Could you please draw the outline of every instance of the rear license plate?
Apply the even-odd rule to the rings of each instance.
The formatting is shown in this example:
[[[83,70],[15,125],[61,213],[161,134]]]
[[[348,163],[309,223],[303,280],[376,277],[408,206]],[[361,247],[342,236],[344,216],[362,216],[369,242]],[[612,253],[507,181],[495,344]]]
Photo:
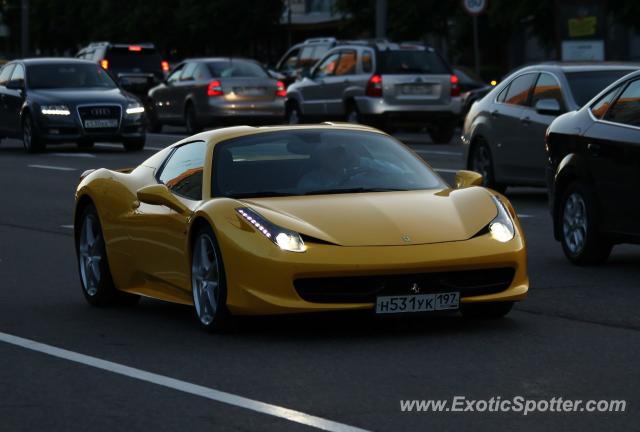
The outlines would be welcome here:
[[[266,93],[266,89],[262,87],[245,87],[243,88],[238,88],[234,89],[234,92],[239,95],[244,96],[261,96],[265,94]]]
[[[118,119],[92,119],[90,120],[84,120],[84,127],[88,129],[91,128],[118,128]]]
[[[377,297],[375,310],[376,314],[404,313],[427,312],[445,310],[457,310],[459,307],[459,292],[450,292],[448,293],[425,294],[398,296],[383,296]]]
[[[402,86],[402,93],[408,95],[428,95],[432,93],[432,85],[416,84],[406,84]]]

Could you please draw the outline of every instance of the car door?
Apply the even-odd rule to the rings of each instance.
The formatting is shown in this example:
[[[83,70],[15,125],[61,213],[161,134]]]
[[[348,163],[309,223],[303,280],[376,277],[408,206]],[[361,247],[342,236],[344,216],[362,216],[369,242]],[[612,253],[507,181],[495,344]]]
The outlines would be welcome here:
[[[536,111],[535,107],[538,101],[551,99],[557,102],[561,112],[566,111],[566,105],[559,81],[554,75],[542,71],[538,77],[531,96],[531,103],[521,111],[520,126],[520,156],[517,161],[519,177],[527,183],[540,184],[545,183],[546,153],[544,139],[547,128],[559,113],[551,114]]]
[[[175,121],[178,117],[178,109],[176,106],[178,102],[178,96],[179,90],[175,87],[179,83],[180,77],[183,71],[185,64],[180,64],[171,72],[163,86],[155,90],[153,96],[155,100],[155,105],[158,119],[163,120]],[[182,116],[182,112],[180,111],[179,115]]]
[[[146,279],[154,284],[161,283],[167,290],[190,287],[189,253],[185,248],[187,242],[187,227],[190,214],[182,214],[165,206],[141,203],[130,218],[129,233],[132,248],[135,252],[136,267],[144,274]],[[203,141],[193,141],[175,148],[156,176],[158,182],[165,185],[181,202],[191,210],[195,210],[202,200],[202,191],[204,160],[207,144]]]
[[[6,110],[6,116],[5,120],[6,124],[6,129],[9,135],[14,136],[19,136],[21,132],[20,112],[26,95],[25,82],[25,68],[23,64],[17,63],[13,71],[9,83],[13,83],[16,88],[6,88],[5,98]]]
[[[310,77],[303,82],[299,89],[302,97],[302,110],[305,115],[310,116],[326,116],[326,107],[327,97],[325,93],[325,80],[334,75],[339,59],[340,54],[336,51],[329,54],[314,68]]]
[[[595,187],[603,212],[605,227],[607,231],[636,236],[640,235],[640,202],[638,198],[640,189],[640,80],[633,80],[619,89],[615,89],[605,95],[590,108],[595,122],[583,133],[590,178]],[[609,100],[615,100],[612,105]]]
[[[523,163],[522,150],[524,146],[522,142],[523,132],[523,113],[528,106],[532,87],[538,74],[537,72],[529,72],[516,76],[498,96],[497,100],[490,108],[490,114],[492,129],[493,153],[496,177],[500,182],[505,180],[512,182],[522,178],[522,167]]]
[[[6,135],[8,131],[8,125],[9,123],[8,118],[9,114],[8,101],[8,95],[11,91],[5,87],[10,79],[16,63],[9,63],[4,66],[0,71],[0,132]]]
[[[352,49],[340,50],[340,57],[334,74],[326,77],[324,81],[324,92],[326,99],[326,114],[330,117],[343,117],[345,113],[344,106],[344,93],[347,87],[351,85],[356,74],[357,58],[356,50]]]

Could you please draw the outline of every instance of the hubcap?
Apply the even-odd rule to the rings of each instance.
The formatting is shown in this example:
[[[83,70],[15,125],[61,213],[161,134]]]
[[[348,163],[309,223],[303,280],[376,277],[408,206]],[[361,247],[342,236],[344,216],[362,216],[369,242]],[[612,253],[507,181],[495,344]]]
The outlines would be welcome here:
[[[487,148],[483,144],[475,149],[472,162],[472,169],[477,172],[483,175],[483,183],[486,185],[488,181],[488,175],[490,170],[491,164],[491,159]]]
[[[89,296],[93,296],[97,293],[101,278],[101,262],[103,258],[102,238],[98,222],[94,215],[89,214],[85,218],[82,227],[80,235],[79,254],[80,268],[83,286]]]
[[[586,205],[581,194],[574,192],[568,197],[564,207],[563,220],[563,229],[564,241],[568,249],[574,254],[580,253],[584,249],[587,232],[587,224]]]
[[[289,118],[288,120],[289,124],[298,124],[300,120],[299,119],[299,114],[297,108],[292,108],[289,113]]]
[[[216,254],[211,238],[207,235],[201,235],[197,240],[194,248],[192,262],[192,283],[193,299],[197,314],[202,324],[209,325],[213,320],[218,309],[219,285],[219,272]]]

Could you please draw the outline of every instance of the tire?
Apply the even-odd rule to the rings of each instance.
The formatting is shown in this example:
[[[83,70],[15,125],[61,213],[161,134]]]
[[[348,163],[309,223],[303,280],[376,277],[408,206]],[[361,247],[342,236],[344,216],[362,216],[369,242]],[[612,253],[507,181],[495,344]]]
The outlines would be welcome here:
[[[202,130],[202,126],[198,122],[197,117],[197,113],[192,103],[188,103],[185,109],[185,124],[187,131],[189,135],[193,135],[198,133]]]
[[[435,144],[449,144],[451,141],[455,133],[455,125],[446,123],[429,130],[430,135]]]
[[[144,148],[146,141],[146,136],[141,136],[143,137],[128,139],[124,141],[123,140],[123,145],[126,151],[130,152],[133,151],[140,151]]]
[[[483,186],[494,190],[503,194],[506,190],[507,186],[496,182],[494,172],[494,163],[490,148],[487,144],[481,141],[476,143],[472,147],[468,165],[468,169],[482,174],[483,178]]]
[[[511,310],[514,304],[513,302],[488,302],[484,303],[462,303],[460,310],[463,316],[470,319],[498,319],[506,316]]]
[[[82,211],[79,218],[79,226],[76,238],[76,250],[78,261],[81,286],[84,296],[88,303],[94,306],[110,306],[116,304],[133,304],[139,300],[139,296],[119,291],[115,287],[108,263],[104,239],[97,211],[93,205],[87,205]]]
[[[362,124],[362,119],[360,113],[356,105],[352,100],[346,104],[345,113],[345,121],[349,123],[356,124]]]
[[[23,145],[26,152],[29,153],[35,153],[43,151],[47,147],[43,141],[36,130],[33,120],[30,114],[26,113],[23,119],[22,124]]]
[[[231,318],[226,305],[226,280],[222,256],[212,229],[208,226],[203,226],[195,233],[191,253],[191,281],[195,315],[201,327],[210,332],[216,332],[228,330]]]
[[[95,146],[95,142],[91,141],[78,141],[77,144],[78,148],[83,149],[91,149]]]
[[[157,116],[153,111],[149,111],[147,116],[146,119],[146,128],[148,132],[153,133],[160,133],[162,132],[163,124],[159,122]]]
[[[560,199],[556,223],[560,228],[560,239],[564,254],[571,263],[578,265],[596,265],[604,262],[609,258],[613,244],[603,236],[601,228],[601,220],[596,197],[589,188],[578,182],[572,182],[563,192]]]
[[[297,102],[290,102],[286,108],[286,123],[292,125],[304,123],[304,118]]]

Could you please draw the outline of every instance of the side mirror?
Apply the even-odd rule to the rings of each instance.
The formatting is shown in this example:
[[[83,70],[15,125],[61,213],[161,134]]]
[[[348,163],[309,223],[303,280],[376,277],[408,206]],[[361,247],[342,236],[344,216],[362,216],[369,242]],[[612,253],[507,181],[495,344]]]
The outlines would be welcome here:
[[[186,214],[190,212],[190,209],[171,193],[165,185],[161,184],[157,184],[144,187],[137,191],[137,197],[140,202],[153,205],[160,205],[165,206],[182,214]]]
[[[556,116],[561,114],[561,108],[559,102],[555,99],[541,99],[536,102],[534,108],[536,112],[542,115],[549,115]]]
[[[24,88],[24,80],[22,79],[18,79],[16,80],[8,81],[6,84],[7,89],[18,90],[23,90]]]
[[[465,170],[461,170],[456,173],[455,177],[456,189],[459,189],[474,186],[482,186],[483,182],[483,176],[477,172]]]

